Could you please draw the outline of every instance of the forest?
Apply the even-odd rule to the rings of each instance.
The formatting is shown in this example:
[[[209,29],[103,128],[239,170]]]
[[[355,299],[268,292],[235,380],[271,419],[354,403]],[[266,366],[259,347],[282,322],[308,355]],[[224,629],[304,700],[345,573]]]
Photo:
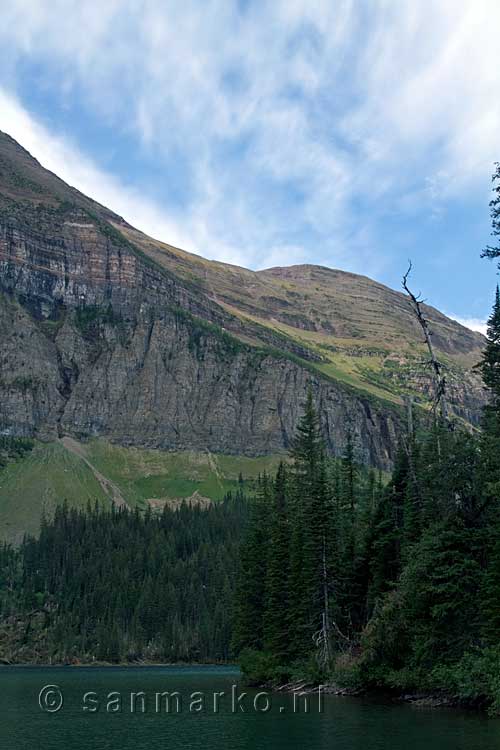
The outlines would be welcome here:
[[[245,522],[247,504],[240,492],[204,509],[186,504],[175,510],[167,508],[160,514],[133,512],[126,509],[104,510],[97,505],[82,511],[61,504],[52,520],[43,520],[39,537],[26,537],[19,549],[4,545],[0,550],[0,658],[5,662],[55,663],[132,662],[213,662],[229,660],[232,596],[241,530]]]

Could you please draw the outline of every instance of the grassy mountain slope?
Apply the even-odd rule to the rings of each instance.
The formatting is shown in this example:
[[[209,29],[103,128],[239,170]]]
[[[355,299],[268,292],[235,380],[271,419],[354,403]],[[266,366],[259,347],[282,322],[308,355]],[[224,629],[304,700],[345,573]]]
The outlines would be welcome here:
[[[132,228],[114,224],[124,236],[158,264],[174,271],[178,276],[198,285],[205,295],[241,321],[242,327],[239,337],[256,345],[265,341],[267,331],[289,349],[291,341],[312,367],[322,374],[389,401],[401,404],[405,395],[411,395],[424,405],[429,399],[430,382],[426,348],[406,296],[366,277],[324,267],[305,265],[254,271],[205,259],[151,239]],[[423,305],[431,326],[435,348],[447,369],[453,398],[457,387],[466,380],[468,390],[481,400],[481,383],[470,370],[480,357],[484,342],[483,336],[466,328],[429,306]]]
[[[116,487],[128,507],[161,509],[164,504],[190,498],[203,503],[203,497],[215,501],[221,499],[227,492],[241,487],[251,490],[259,473],[275,471],[281,457],[272,455],[255,458],[188,452],[180,453],[121,447],[102,440],[94,440],[84,444],[75,443],[70,450],[62,441],[51,443],[37,443],[31,453],[0,470],[0,540],[19,542],[25,532],[37,534],[42,514],[50,516],[57,504],[67,500],[70,506],[83,508],[96,501],[108,507],[113,503]]]
[[[10,463],[0,471],[0,538],[19,543],[24,533],[37,533],[42,515],[50,516],[57,505],[67,499],[72,506],[85,508],[88,502],[98,501],[109,506],[111,501],[91,471],[81,459],[69,452],[59,442],[49,444],[37,444],[29,455],[17,461]]]

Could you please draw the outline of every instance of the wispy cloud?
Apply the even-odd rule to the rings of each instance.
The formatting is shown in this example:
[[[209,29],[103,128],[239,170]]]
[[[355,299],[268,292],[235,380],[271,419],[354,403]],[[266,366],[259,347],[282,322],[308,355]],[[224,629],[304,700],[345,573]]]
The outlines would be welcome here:
[[[101,169],[66,138],[56,137],[34,120],[26,110],[12,97],[0,89],[1,128],[18,141],[48,169],[54,172],[65,181],[122,216],[138,228],[158,238],[167,237],[171,243],[190,248],[190,238],[174,220],[169,219],[168,214],[162,207],[144,199],[133,187],[125,185],[111,175]]]
[[[474,331],[479,332],[486,336],[487,326],[486,321],[475,318],[465,318],[452,314],[448,314],[448,316],[462,325]]]
[[[12,93],[17,85],[16,63],[27,60],[42,66],[50,85],[70,100],[75,97],[111,128],[137,141],[139,147],[162,163],[177,165],[188,188],[180,208],[152,202],[98,167],[63,135],[52,137],[4,92],[0,110],[0,127],[18,137],[49,167],[155,236],[209,256],[260,268],[275,262],[312,261],[377,275],[393,258],[390,245],[376,245],[376,227],[396,214],[412,216],[419,210],[439,218],[441,203],[485,180],[497,151],[500,110],[496,35],[500,22],[500,6],[496,0],[452,2],[389,3],[379,0],[367,4],[350,0],[276,0],[271,3],[185,0],[181,6],[174,0],[12,0],[0,10],[0,42],[4,84]],[[175,182],[175,167],[168,176]]]

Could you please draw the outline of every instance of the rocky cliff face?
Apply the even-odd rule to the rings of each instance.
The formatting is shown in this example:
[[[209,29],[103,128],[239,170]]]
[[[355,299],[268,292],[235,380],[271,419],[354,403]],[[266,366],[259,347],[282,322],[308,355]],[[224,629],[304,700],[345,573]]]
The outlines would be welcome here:
[[[253,349],[215,332],[184,315],[143,304],[126,319],[108,308],[84,308],[75,310],[59,307],[59,318],[36,318],[13,295],[3,295],[0,304],[0,323],[2,335],[0,430],[9,434],[51,439],[66,434],[82,439],[100,435],[123,444],[172,449],[193,449],[252,455],[281,451],[289,445],[309,383],[311,384],[323,416],[323,427],[332,452],[344,446],[346,424],[352,423],[365,459],[387,468],[392,461],[395,439],[402,426],[399,412],[320,378],[291,360]]]
[[[263,275],[208,262],[154,242],[134,230],[121,219],[68,186],[46,171],[12,140],[0,134],[0,433],[49,439],[66,434],[82,439],[99,435],[124,444],[180,450],[191,449],[253,455],[280,451],[289,446],[308,386],[312,385],[330,450],[342,451],[348,426],[354,433],[363,459],[386,469],[391,465],[398,435],[405,426],[402,400],[383,384],[362,386],[335,377],[331,352],[342,350],[343,342],[316,337],[336,325],[321,312],[319,325],[300,309],[301,293],[275,271]],[[462,379],[458,368],[454,396],[459,416],[470,422],[476,421],[483,395],[469,374]],[[450,348],[472,358],[480,341],[441,316],[440,333],[450,324],[447,345],[454,337],[460,342]],[[352,346],[351,322],[345,311],[338,315],[337,329],[345,328],[345,346]],[[260,318],[248,301],[257,294],[269,300]],[[315,271],[323,281],[329,272]],[[281,321],[274,315],[279,308]]]

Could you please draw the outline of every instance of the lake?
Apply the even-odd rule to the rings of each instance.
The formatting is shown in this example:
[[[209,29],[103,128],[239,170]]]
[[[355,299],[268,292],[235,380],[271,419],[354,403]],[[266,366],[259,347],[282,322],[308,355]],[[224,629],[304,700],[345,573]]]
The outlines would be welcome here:
[[[224,667],[92,667],[88,668],[2,667],[0,671],[0,749],[5,750],[78,750],[218,750],[223,747],[238,750],[493,750],[500,747],[500,721],[488,719],[481,715],[450,710],[432,710],[355,698],[309,695],[308,713],[303,701],[287,695],[246,690],[241,684],[238,671]]]

